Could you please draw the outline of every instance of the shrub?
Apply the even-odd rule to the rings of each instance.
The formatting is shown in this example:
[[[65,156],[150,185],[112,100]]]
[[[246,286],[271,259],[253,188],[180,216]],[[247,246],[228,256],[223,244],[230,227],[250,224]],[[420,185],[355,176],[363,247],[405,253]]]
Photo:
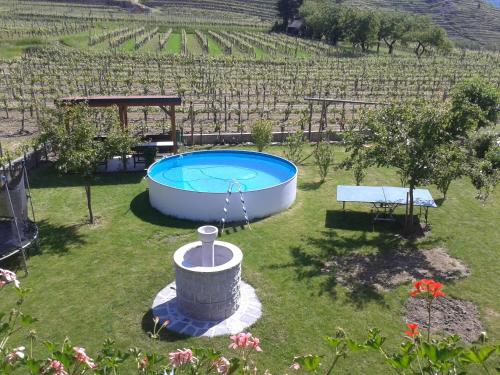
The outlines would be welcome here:
[[[268,120],[260,120],[253,124],[252,131],[252,139],[257,148],[259,152],[262,152],[266,146],[270,144],[272,140],[272,136],[273,122]]]
[[[239,333],[230,337],[231,342],[229,348],[232,355],[227,358],[219,351],[209,348],[189,348],[179,349],[165,356],[155,352],[149,354],[134,346],[127,351],[118,350],[113,340],[107,339],[102,348],[96,355],[90,356],[83,347],[72,345],[67,337],[61,345],[47,341],[43,343],[46,353],[39,358],[32,355],[39,352],[39,341],[34,330],[20,334],[29,341],[29,346],[8,347],[9,341],[23,329],[28,329],[37,319],[21,311],[29,290],[22,287],[15,273],[0,268],[0,293],[12,283],[18,296],[15,308],[11,309],[10,314],[0,311],[0,374],[16,373],[73,375],[96,374],[119,374],[130,373],[130,364],[125,363],[131,361],[139,374],[214,374],[269,375],[269,370],[258,371],[256,357],[262,352],[261,341],[250,333]],[[386,339],[377,328],[369,329],[366,341],[357,342],[350,338],[343,329],[338,328],[335,335],[324,337],[330,352],[330,356],[311,354],[294,358],[290,369],[307,371],[313,373],[326,373],[319,368],[325,363],[328,367],[327,374],[333,373],[339,359],[346,358],[350,353],[374,350],[381,354],[381,360],[400,374],[465,374],[469,366],[481,367],[490,374],[488,361],[497,350],[496,345],[485,345],[486,333],[481,334],[480,342],[470,347],[461,346],[457,335],[437,339],[430,337],[431,314],[435,299],[445,296],[442,284],[433,280],[423,279],[414,283],[414,288],[409,295],[415,298],[423,298],[426,302],[428,312],[426,340],[420,333],[418,324],[408,322],[405,341],[400,345],[398,353],[390,353],[384,346]],[[163,329],[169,325],[168,321],[160,323],[160,319],[155,316],[153,330],[149,336],[154,340],[158,340]]]
[[[286,139],[284,151],[285,157],[294,163],[298,163],[301,161],[304,147],[303,136],[304,134],[302,130],[299,130],[294,133],[288,135]]]
[[[334,152],[333,148],[329,143],[325,142],[318,143],[314,152],[314,157],[320,173],[321,182],[324,182],[328,173],[328,171],[334,159]]]

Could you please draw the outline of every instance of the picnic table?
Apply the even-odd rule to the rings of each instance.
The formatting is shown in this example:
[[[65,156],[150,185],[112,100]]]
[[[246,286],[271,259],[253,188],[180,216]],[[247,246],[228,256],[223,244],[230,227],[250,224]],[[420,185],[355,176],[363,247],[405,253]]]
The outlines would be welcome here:
[[[342,202],[344,212],[346,202],[363,203],[371,204],[375,211],[374,221],[382,220],[389,221],[394,221],[394,210],[399,206],[408,204],[409,196],[409,188],[385,186],[353,186],[339,185],[337,188],[337,201]],[[427,225],[428,211],[428,207],[438,207],[428,189],[414,189],[413,196],[413,205],[425,209],[425,220]]]

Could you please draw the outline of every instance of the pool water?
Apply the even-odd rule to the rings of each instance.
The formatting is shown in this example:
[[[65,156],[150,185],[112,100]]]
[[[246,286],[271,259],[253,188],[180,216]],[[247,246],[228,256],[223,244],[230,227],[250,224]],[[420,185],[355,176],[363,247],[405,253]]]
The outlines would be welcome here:
[[[226,193],[233,180],[239,183],[232,186],[232,191],[238,191],[239,187],[245,192],[264,189],[275,186],[288,181],[296,175],[297,169],[293,164],[284,159],[272,155],[247,151],[220,150],[216,151],[202,151],[168,157],[152,165],[148,172],[149,178],[161,184],[179,189],[198,192],[221,193]]]

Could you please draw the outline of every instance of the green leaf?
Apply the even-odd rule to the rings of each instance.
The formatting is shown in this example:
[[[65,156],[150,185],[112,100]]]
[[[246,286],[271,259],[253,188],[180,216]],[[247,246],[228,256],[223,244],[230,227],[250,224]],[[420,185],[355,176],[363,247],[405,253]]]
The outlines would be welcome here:
[[[31,315],[23,314],[21,314],[21,321],[20,321],[23,326],[28,326],[35,322],[37,322],[37,319],[32,317]]]
[[[27,360],[26,361],[26,366],[30,371],[30,372],[34,374],[38,374],[41,372],[42,366],[42,362],[40,361],[35,360],[31,358]]]
[[[316,371],[320,366],[321,364],[321,358],[324,356],[312,355],[306,355],[308,356],[304,356],[295,358],[295,362],[299,363],[300,366],[307,371],[312,372]]]
[[[403,353],[409,353],[415,346],[414,342],[409,340],[404,342],[403,342],[400,347]]]
[[[331,337],[327,336],[329,337],[325,337],[325,340],[328,345],[334,349],[336,349],[338,346],[343,340],[344,339]]]
[[[49,341],[45,341],[44,344],[47,349],[50,353],[52,353],[56,351],[56,345],[53,343]]]
[[[472,363],[481,364],[485,362],[491,355],[496,350],[495,347],[490,346],[486,346],[481,348],[474,347],[469,350],[463,352],[460,357],[460,361],[464,363]]]
[[[438,358],[438,348],[433,344],[428,343],[426,342],[422,342],[421,347],[424,357],[428,358],[429,360],[433,362],[437,362]]]
[[[386,362],[396,369],[408,369],[413,359],[412,356],[408,355],[409,354],[405,354],[403,355],[395,355],[390,358],[387,359]]]
[[[367,346],[365,345],[354,342],[352,339],[349,339],[345,342],[347,342],[347,345],[350,351],[355,352],[365,350],[367,349]]]
[[[380,331],[378,328],[374,328],[369,330],[368,338],[365,343],[365,345],[374,349],[378,349],[382,346],[385,341],[385,337],[384,337],[380,335]]]

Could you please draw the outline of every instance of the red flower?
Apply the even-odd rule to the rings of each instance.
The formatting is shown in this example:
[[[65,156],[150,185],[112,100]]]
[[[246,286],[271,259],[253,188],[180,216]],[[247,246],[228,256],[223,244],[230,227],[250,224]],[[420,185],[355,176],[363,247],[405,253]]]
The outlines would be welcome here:
[[[441,289],[443,284],[434,280],[430,279],[422,279],[415,282],[414,285],[414,289],[410,293],[411,297],[416,297],[421,294],[425,294],[429,297],[433,298],[444,297],[445,293]]]
[[[410,337],[415,337],[419,335],[418,329],[419,325],[417,324],[408,323],[407,326],[409,330],[404,332],[406,333],[405,334]]]

